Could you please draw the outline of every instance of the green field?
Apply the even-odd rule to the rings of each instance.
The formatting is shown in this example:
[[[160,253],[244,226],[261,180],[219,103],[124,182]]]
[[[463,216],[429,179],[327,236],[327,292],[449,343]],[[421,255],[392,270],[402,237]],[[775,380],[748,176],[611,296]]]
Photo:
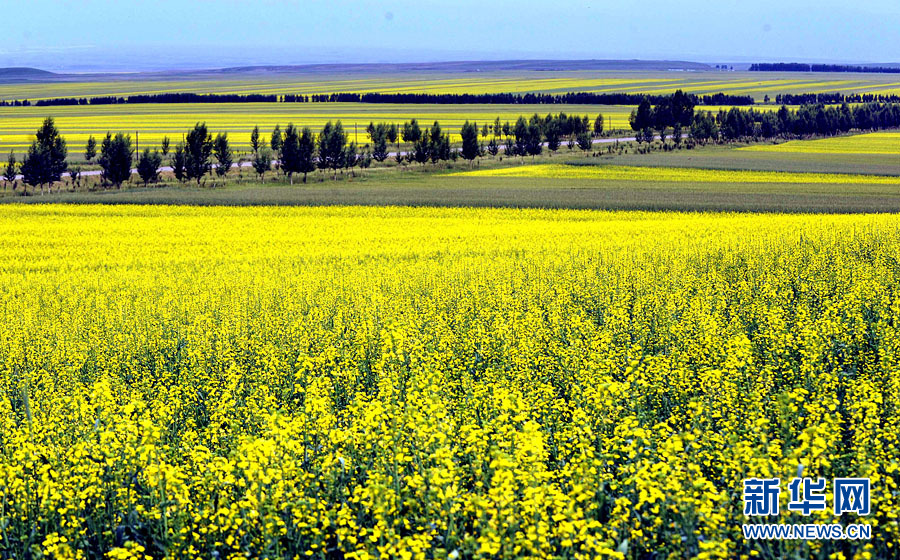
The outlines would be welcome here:
[[[778,144],[771,144],[748,146],[743,150],[799,154],[808,153],[837,154],[881,154],[900,155],[900,133],[894,132],[881,132],[876,133],[802,141],[790,141]]]
[[[602,165],[541,164],[462,172],[454,176],[550,179],[583,179],[603,182],[626,181],[643,181],[669,183],[701,183],[734,184],[750,183],[793,184],[849,185],[853,184],[878,185],[900,185],[900,177],[841,173],[828,173],[710,169],[697,168]]]
[[[369,170],[340,174],[334,181],[330,173],[314,172],[307,183],[289,186],[283,176],[272,174],[261,183],[250,170],[234,171],[226,185],[213,188],[167,183],[162,186],[143,188],[134,183],[120,190],[106,190],[23,197],[0,190],[0,202],[48,202],[225,205],[367,205],[503,207],[767,212],[900,212],[900,173],[894,155],[751,152],[735,146],[709,146],[701,148],[644,154],[626,153],[590,157],[577,150],[528,158],[484,158],[473,166],[461,161],[436,167],[415,165],[400,168],[390,162]]]

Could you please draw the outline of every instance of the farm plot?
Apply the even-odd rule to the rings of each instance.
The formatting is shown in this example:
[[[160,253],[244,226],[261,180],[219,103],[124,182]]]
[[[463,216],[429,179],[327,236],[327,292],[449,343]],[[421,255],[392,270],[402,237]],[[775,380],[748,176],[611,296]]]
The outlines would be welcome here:
[[[391,208],[218,208],[91,206],[8,206],[0,208],[0,305],[0,555],[10,558],[255,557],[564,557],[773,557],[894,557],[900,501],[897,300],[900,221],[896,216],[813,216]],[[872,541],[771,541],[761,547],[743,538],[742,480],[749,476],[792,478],[800,471],[811,477],[870,477],[872,514],[864,519],[845,513],[842,521],[871,523]],[[784,491],[777,523],[807,523],[809,518],[788,510]],[[834,523],[830,511],[812,516],[817,522]]]

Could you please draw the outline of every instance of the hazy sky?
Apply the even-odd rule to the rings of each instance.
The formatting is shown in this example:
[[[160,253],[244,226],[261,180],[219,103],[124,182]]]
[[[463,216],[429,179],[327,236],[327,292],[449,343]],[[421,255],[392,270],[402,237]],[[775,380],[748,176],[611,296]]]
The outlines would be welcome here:
[[[871,62],[900,62],[900,0],[849,2],[845,0],[668,1],[488,0],[394,0],[377,2],[368,0],[140,0],[20,0],[7,5],[2,19],[16,23],[5,26],[0,49],[0,66],[31,65],[51,69],[195,67],[349,61],[426,61],[456,59],[541,58],[661,58],[721,62],[761,60],[825,60]]]

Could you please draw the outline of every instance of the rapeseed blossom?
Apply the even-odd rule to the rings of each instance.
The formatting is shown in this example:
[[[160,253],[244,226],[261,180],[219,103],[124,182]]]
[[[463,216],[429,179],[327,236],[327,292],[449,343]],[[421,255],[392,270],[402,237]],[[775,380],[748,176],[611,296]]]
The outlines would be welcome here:
[[[522,210],[377,208],[244,208],[4,206],[0,210],[0,553],[2,558],[640,558],[896,557],[900,507],[898,334],[900,221],[894,216],[779,216]],[[741,481],[749,476],[791,478],[801,465],[806,477],[865,476],[872,480],[872,542],[772,542],[763,547],[742,539]],[[784,506],[778,522],[798,521]]]

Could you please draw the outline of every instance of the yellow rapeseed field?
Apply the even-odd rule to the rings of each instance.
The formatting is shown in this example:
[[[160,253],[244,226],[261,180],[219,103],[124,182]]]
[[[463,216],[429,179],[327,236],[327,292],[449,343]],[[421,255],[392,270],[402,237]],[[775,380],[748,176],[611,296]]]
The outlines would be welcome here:
[[[375,208],[221,208],[0,206],[0,338],[0,558],[706,558],[896,558],[900,526],[900,426],[899,217],[893,216],[709,215],[524,210]],[[756,545],[742,539],[741,480],[750,476],[791,478],[802,465],[804,475],[871,477],[873,514],[863,519],[845,513],[842,521],[872,524],[871,542],[772,542]],[[833,522],[831,511],[805,517],[787,511],[784,491],[780,522]]]
[[[730,170],[691,168],[601,165],[540,164],[458,172],[451,175],[456,176],[549,178],[554,179],[590,179],[616,181],[685,182],[700,183],[775,183],[798,184],[851,184],[900,185],[900,177],[894,176],[801,172]]]
[[[362,145],[371,142],[365,130],[369,122],[401,124],[414,118],[424,127],[429,127],[437,120],[452,142],[460,142],[459,130],[466,120],[492,125],[497,117],[513,125],[519,116],[565,112],[574,115],[588,115],[592,122],[599,112],[610,120],[614,129],[629,129],[628,118],[633,108],[629,106],[464,104],[460,105],[334,103],[251,103],[203,104],[152,104],[38,107],[0,107],[0,158],[4,162],[7,151],[25,152],[44,119],[51,115],[68,143],[70,156],[80,159],[89,136],[93,135],[98,142],[109,132],[124,132],[139,140],[141,147],[157,147],[166,135],[175,146],[197,122],[205,122],[212,133],[226,132],[236,149],[249,151],[249,139],[254,126],[259,126],[263,137],[267,142],[276,124],[283,130],[289,122],[301,127],[310,126],[317,134],[327,122],[340,120],[349,135],[349,139]]]
[[[874,73],[850,75],[841,73],[679,72],[658,71],[588,70],[535,71],[519,70],[493,71],[481,72],[387,72],[374,74],[337,72],[333,74],[280,74],[189,77],[184,79],[156,80],[146,77],[101,81],[0,84],[0,100],[24,99],[35,100],[65,97],[117,96],[177,92],[222,93],[308,94],[345,92],[416,93],[522,93],[535,92],[558,93],[572,91],[669,94],[679,89],[696,94],[724,93],[751,95],[761,102],[766,93],[772,97],[781,93],[820,93],[829,92],[891,94],[900,91],[900,83],[895,75]]]
[[[893,154],[900,155],[900,132],[877,132],[873,133],[808,140],[793,140],[777,144],[759,144],[740,148],[741,150],[752,151],[798,153],[853,154]]]

